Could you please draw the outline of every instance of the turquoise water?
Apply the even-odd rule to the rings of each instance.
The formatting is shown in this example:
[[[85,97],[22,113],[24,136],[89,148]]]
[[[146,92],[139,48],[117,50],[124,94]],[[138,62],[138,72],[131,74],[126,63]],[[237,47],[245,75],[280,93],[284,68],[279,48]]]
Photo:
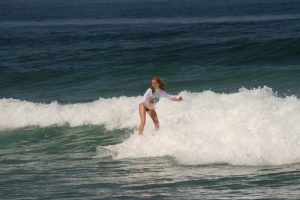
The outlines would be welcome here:
[[[29,0],[24,2],[12,0],[0,3],[0,199],[224,199],[300,199],[300,122],[299,80],[300,74],[300,4],[297,0],[251,1],[189,0],[185,1],[169,0],[101,0],[49,1]],[[157,107],[161,128],[157,133],[148,117],[143,137],[136,134],[139,121],[137,106],[147,88],[151,75],[158,75],[167,82],[169,93],[183,95],[184,101],[180,103],[162,100]],[[105,157],[98,146],[105,146],[117,152],[111,156]]]

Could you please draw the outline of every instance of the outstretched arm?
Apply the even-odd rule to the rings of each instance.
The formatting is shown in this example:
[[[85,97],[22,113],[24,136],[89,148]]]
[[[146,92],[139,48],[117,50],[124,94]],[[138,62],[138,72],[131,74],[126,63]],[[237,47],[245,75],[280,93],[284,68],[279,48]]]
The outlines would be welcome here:
[[[173,101],[182,101],[183,100],[182,96],[175,96],[171,95],[164,91],[163,91],[162,95],[167,98]]]
[[[184,99],[180,96],[172,96],[171,99],[173,101],[182,101]]]

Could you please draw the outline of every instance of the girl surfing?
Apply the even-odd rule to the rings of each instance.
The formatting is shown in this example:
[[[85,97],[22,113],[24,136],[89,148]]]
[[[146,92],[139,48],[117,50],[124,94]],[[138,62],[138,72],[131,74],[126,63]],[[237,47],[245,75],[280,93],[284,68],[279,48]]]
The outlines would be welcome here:
[[[155,126],[155,130],[159,130],[159,123],[157,114],[155,110],[155,106],[157,102],[158,103],[161,97],[164,97],[169,99],[173,101],[181,101],[184,99],[180,96],[173,96],[169,94],[165,91],[166,89],[166,84],[157,76],[153,76],[151,79],[150,83],[150,87],[145,93],[139,106],[140,121],[139,130],[138,130],[140,135],[144,133],[143,132],[146,120],[146,111],[153,121]]]

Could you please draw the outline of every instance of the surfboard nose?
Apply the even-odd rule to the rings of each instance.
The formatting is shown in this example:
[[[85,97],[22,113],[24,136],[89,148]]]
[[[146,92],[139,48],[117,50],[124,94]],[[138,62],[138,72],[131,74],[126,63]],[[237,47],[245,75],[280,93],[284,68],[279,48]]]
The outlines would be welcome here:
[[[106,147],[100,146],[98,146],[97,149],[97,156],[95,157],[100,158],[115,158],[118,154],[118,152],[112,150]]]

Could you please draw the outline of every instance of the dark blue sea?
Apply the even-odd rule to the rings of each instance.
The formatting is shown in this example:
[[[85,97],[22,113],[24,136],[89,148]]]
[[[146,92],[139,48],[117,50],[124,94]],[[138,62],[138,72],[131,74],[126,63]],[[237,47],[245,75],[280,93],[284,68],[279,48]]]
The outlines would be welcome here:
[[[300,199],[300,1],[295,0],[49,0],[0,0],[0,199],[188,199]],[[137,132],[139,121],[138,105],[142,96],[149,87],[150,77],[158,74],[167,84],[167,90],[170,94],[183,96],[183,102],[173,102],[163,98],[156,107],[160,123],[160,130],[155,132],[153,123],[148,116],[144,133],[141,137]]]

